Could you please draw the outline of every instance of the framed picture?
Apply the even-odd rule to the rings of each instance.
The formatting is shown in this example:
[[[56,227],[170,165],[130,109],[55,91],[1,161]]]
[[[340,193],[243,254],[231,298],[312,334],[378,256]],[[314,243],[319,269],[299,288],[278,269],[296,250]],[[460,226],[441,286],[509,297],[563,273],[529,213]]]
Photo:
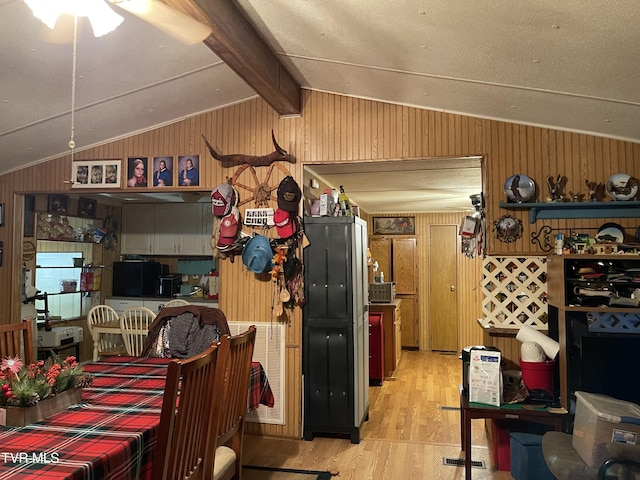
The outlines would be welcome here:
[[[153,162],[152,185],[155,187],[173,186],[174,181],[173,174],[173,156],[162,156],[160,157],[153,157]]]
[[[199,186],[199,155],[186,155],[182,156],[178,156],[178,186]]]
[[[4,216],[5,218],[5,212],[4,203],[0,203],[0,227],[3,227],[5,222]]]
[[[67,195],[53,194],[48,194],[48,213],[67,214],[68,197]]]
[[[411,235],[415,234],[415,217],[373,217],[373,234],[386,235]]]
[[[128,157],[127,180],[127,187],[138,188],[145,188],[149,186],[148,177],[148,157]]]
[[[87,218],[96,218],[97,201],[95,200],[83,197],[80,197],[78,203],[78,212],[77,216]]]
[[[121,166],[121,160],[85,160],[83,161],[74,161],[72,165],[72,188],[120,188]]]

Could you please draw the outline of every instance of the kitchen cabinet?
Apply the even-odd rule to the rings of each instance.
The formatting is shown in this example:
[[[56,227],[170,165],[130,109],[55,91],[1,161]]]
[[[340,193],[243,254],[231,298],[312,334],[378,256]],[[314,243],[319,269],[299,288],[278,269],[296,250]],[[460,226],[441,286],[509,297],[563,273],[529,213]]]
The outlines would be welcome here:
[[[123,206],[123,230],[122,253],[131,254],[176,255],[211,255],[210,239],[212,234],[213,220],[209,204],[199,203],[190,204],[178,203],[167,203],[163,204],[127,205]]]
[[[123,226],[121,238],[121,253],[126,254],[136,254],[145,255],[152,254],[153,247],[155,205],[151,204],[137,204],[133,205],[124,205],[122,209],[123,222]]]
[[[640,385],[635,379],[637,375],[637,352],[640,347],[640,307],[630,297],[640,290],[640,255],[592,255],[580,254],[551,256],[547,257],[549,316],[549,336],[559,341],[560,347],[557,362],[556,392],[563,407],[569,409],[576,390],[605,394],[623,400],[640,403]]]
[[[352,443],[360,443],[360,427],[368,417],[369,403],[369,338],[367,292],[367,236],[366,223],[358,217],[305,217],[305,232],[310,244],[304,249],[305,281],[305,295],[306,301],[303,312],[303,361],[304,389],[303,400],[303,435],[305,440],[312,440],[315,433],[346,434],[350,435]]]
[[[396,298],[393,302],[387,303],[370,303],[369,308],[370,312],[378,312],[383,314],[384,350],[384,369],[385,377],[391,377],[397,368],[402,354],[401,345],[402,311],[402,301]]]
[[[412,348],[419,348],[418,281],[418,253],[416,237],[405,237],[395,238],[387,236],[372,236],[370,240],[370,249],[373,260],[378,262],[378,272],[384,272],[386,282],[395,282],[395,289],[397,297],[402,299],[402,328],[401,343],[403,347]]]

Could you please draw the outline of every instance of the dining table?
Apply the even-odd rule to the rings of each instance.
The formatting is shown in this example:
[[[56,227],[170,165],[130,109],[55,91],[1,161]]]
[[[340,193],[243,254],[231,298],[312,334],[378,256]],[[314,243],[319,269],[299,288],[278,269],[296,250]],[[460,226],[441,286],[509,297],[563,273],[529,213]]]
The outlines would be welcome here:
[[[0,427],[0,480],[36,479],[53,480],[65,479],[70,480],[128,480],[139,479],[150,480],[166,377],[169,358],[112,356],[83,366],[83,371],[93,376],[92,385],[83,388],[82,401],[39,422],[21,427]],[[260,362],[252,362],[248,401],[248,410],[256,409],[261,403],[273,407],[273,395]]]

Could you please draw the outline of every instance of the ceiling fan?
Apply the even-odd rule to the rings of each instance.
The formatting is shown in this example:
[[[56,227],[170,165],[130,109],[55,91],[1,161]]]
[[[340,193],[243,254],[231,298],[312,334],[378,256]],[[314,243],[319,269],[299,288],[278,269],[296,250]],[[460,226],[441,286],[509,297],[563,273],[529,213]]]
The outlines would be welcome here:
[[[116,10],[121,9],[141,19],[180,41],[187,44],[195,44],[201,42],[213,32],[211,27],[176,9],[159,0],[24,0],[36,17],[43,21],[51,30],[45,39],[55,43],[70,43],[69,26],[73,17],[87,17],[91,24],[95,37],[101,36],[112,31],[120,25],[124,19]]]

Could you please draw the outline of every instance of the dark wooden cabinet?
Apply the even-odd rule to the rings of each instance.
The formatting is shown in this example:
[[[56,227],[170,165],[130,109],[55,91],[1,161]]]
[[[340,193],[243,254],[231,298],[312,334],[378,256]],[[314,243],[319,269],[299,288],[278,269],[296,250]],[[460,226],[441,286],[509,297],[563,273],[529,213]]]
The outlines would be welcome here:
[[[315,433],[342,434],[350,435],[352,443],[359,443],[362,423],[368,418],[369,400],[368,396],[369,380],[369,339],[367,293],[368,289],[366,257],[367,247],[366,223],[358,217],[305,217],[305,233],[310,243],[304,250],[306,304],[303,313],[303,374],[304,378],[303,433],[305,440],[313,440]]]
[[[561,255],[548,257],[549,335],[559,341],[558,370],[556,389],[563,407],[569,409],[576,390],[605,394],[623,400],[640,403],[640,386],[637,381],[637,352],[640,347],[640,308],[632,306],[618,306],[610,297],[615,294],[619,298],[630,298],[632,292],[640,288],[640,258],[636,255]]]

